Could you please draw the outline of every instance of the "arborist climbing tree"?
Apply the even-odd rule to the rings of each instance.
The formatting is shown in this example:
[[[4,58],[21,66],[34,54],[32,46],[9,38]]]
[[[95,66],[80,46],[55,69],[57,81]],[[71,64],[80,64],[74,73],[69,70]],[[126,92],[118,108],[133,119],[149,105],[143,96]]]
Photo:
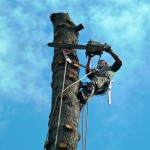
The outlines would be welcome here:
[[[78,132],[79,116],[80,112],[84,107],[93,95],[101,95],[107,92],[109,93],[112,80],[112,76],[118,71],[122,64],[122,62],[118,56],[111,50],[111,46],[107,44],[102,44],[99,42],[94,42],[90,40],[86,45],[79,45],[77,42],[79,31],[83,29],[82,24],[76,26],[71,20],[68,14],[64,13],[55,13],[50,16],[52,22],[54,26],[54,40],[52,43],[48,43],[48,46],[54,47],[54,56],[52,66],[53,75],[52,78],[52,107],[51,112],[49,118],[49,125],[48,133],[46,139],[45,146],[44,144],[46,150],[59,150],[63,149],[70,150],[76,150],[78,141],[80,140],[80,136]],[[91,69],[91,60],[96,54],[101,56],[103,52],[107,52],[109,54],[113,57],[115,61],[113,65],[109,66],[107,62],[103,60],[99,60],[97,69]],[[80,64],[76,53],[76,49],[81,50],[85,50],[88,57],[88,62],[86,66]],[[86,68],[86,74],[82,78],[78,78],[80,66]],[[92,82],[83,83],[80,81],[87,76]],[[87,147],[83,144],[82,148],[83,150]],[[109,103],[111,103],[110,98],[109,99]]]
[[[87,77],[92,81],[88,83],[81,83],[81,85],[82,89],[80,90],[78,94],[78,98],[79,98],[81,103],[86,104],[90,99],[93,95],[101,95],[106,93],[107,91],[108,93],[108,101],[110,105],[111,103],[111,99],[109,94],[110,92],[110,87],[112,80],[113,75],[119,70],[122,64],[122,62],[120,58],[112,51],[110,47],[105,47],[107,48],[102,49],[109,54],[114,58],[115,62],[111,66],[104,60],[100,60],[99,59],[98,64],[96,69],[92,69],[92,73]],[[89,54],[91,55],[88,55],[88,61],[86,67],[86,74],[88,74],[91,70],[91,62],[93,55]]]

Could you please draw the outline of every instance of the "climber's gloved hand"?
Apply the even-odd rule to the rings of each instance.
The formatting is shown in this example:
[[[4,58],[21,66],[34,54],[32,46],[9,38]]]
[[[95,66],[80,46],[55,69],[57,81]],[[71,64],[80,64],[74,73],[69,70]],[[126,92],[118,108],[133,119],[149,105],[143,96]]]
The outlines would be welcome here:
[[[107,52],[108,53],[112,51],[111,48],[111,46],[106,43],[105,43],[103,47],[103,51]]]
[[[92,74],[96,74],[97,70],[95,69],[91,69]]]

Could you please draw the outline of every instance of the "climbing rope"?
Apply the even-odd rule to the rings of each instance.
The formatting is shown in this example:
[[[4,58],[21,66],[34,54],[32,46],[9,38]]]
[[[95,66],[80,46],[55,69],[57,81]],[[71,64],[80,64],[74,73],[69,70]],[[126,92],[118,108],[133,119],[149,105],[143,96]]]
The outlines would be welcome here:
[[[64,92],[69,88],[83,79],[87,76],[93,72],[91,70],[90,72],[81,78],[79,79],[75,82],[68,86],[63,92]]]
[[[84,141],[85,143],[84,136],[84,106],[82,109],[82,150],[85,150],[85,144]]]
[[[87,137],[88,131],[88,103],[87,103],[86,116],[86,126],[85,139],[85,150],[86,150]]]
[[[86,115],[86,123],[85,136],[84,133],[84,106],[82,109],[82,150],[86,150],[87,137],[88,131],[88,104],[87,102]]]
[[[57,127],[55,140],[54,149],[55,150],[56,148],[57,140],[58,136],[58,132],[60,123],[60,119],[62,106],[62,97],[64,89],[65,82],[66,72],[67,65],[67,61],[65,61],[65,67],[63,79],[62,89],[60,103],[59,114]]]

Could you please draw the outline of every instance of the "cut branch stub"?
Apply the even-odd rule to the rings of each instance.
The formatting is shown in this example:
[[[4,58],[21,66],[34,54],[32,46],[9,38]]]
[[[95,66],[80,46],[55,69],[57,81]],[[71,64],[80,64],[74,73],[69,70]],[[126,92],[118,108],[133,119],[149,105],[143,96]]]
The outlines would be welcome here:
[[[63,149],[67,149],[67,143],[63,142],[62,141],[59,145],[59,147]]]
[[[84,26],[81,24],[80,24],[74,28],[75,32],[79,32],[80,30],[84,29]]]
[[[73,126],[71,124],[68,124],[64,125],[64,127],[67,131],[72,132],[73,130]]]

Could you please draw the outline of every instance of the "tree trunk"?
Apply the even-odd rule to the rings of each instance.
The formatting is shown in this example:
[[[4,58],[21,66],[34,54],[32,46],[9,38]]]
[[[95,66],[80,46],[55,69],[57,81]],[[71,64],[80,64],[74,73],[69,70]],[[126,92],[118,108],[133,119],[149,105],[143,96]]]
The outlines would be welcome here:
[[[76,150],[77,148],[77,144],[80,138],[78,131],[78,127],[80,108],[80,104],[77,98],[77,93],[79,89],[79,82],[75,84],[69,88],[61,95],[63,85],[63,79],[65,67],[65,59],[62,52],[60,48],[54,48],[54,55],[52,65],[53,76],[52,77],[52,106],[50,116],[49,124],[48,139],[45,144],[45,146],[46,150],[54,150],[57,131],[59,114],[60,112],[60,106],[61,108],[61,112],[60,121],[56,146],[56,150],[64,149],[71,150]],[[74,43],[77,44],[79,31],[81,29],[80,27],[75,25],[71,20],[68,14],[69,13],[55,13],[50,16],[50,17],[54,27],[54,42],[57,43],[66,43],[70,44]],[[79,71],[79,67],[71,65],[72,64],[67,63],[67,67],[65,79],[65,84],[64,88],[66,88],[73,83],[78,80]],[[72,61],[79,61],[75,52],[67,52],[67,53],[69,57]],[[61,105],[61,97],[62,95],[62,108]]]

